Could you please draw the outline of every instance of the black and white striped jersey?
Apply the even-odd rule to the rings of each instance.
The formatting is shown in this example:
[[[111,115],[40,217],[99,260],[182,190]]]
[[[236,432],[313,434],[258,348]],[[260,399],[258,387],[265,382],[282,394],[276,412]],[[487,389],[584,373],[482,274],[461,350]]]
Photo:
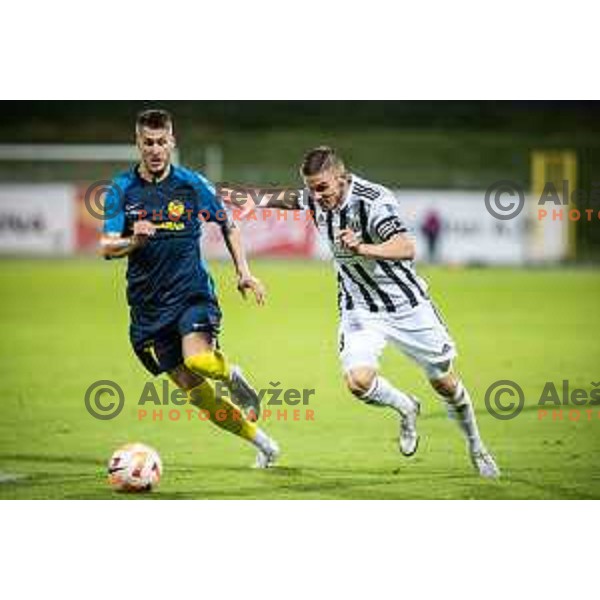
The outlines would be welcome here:
[[[413,261],[376,260],[355,255],[342,247],[339,242],[339,231],[348,228],[352,229],[364,243],[381,243],[396,234],[410,231],[401,214],[400,203],[391,191],[382,186],[352,175],[350,186],[344,199],[340,206],[330,211],[323,210],[310,196],[305,189],[300,200],[301,207],[312,211],[314,223],[320,234],[327,242],[333,256],[338,282],[338,300],[340,311],[359,309],[387,313],[405,313],[421,303],[428,301],[426,285],[416,274]]]

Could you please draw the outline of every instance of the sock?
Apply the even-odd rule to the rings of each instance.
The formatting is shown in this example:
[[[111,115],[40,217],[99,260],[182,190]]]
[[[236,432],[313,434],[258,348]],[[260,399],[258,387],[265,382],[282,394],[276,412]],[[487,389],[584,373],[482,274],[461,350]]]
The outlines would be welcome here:
[[[273,448],[273,442],[269,436],[265,432],[258,428],[256,430],[256,434],[253,440],[251,440],[255,447],[260,450],[267,453]]]
[[[472,452],[476,452],[480,451],[482,447],[482,443],[478,429],[471,399],[469,394],[461,381],[459,381],[454,395],[451,399],[444,397],[448,407],[450,417],[455,418],[468,443],[469,447]]]
[[[190,356],[184,361],[186,367],[193,372],[205,378],[229,381],[230,377],[230,368],[226,358],[218,349],[205,352]]]
[[[388,406],[393,408],[403,416],[414,409],[415,404],[411,398],[391,385],[387,380],[380,376],[376,376],[371,387],[361,398],[365,403],[381,406]]]
[[[217,398],[213,386],[207,380],[188,391],[188,399],[191,404],[201,410],[205,410],[213,424],[250,442],[255,443],[258,429],[256,425],[247,421],[239,409],[226,398]]]

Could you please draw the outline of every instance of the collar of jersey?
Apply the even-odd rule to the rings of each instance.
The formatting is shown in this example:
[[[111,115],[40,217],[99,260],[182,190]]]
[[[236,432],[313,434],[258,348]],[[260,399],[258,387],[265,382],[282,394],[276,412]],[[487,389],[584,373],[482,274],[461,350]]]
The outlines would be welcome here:
[[[136,163],[132,168],[133,172],[137,178],[142,184],[151,185],[159,185],[164,183],[170,179],[174,174],[174,168],[173,164],[169,164],[169,172],[165,178],[155,184],[143,178],[140,173],[139,169],[141,165],[140,163]]]
[[[348,202],[353,193],[353,189],[355,181],[355,176],[352,174],[350,174],[350,184],[342,201],[338,206],[336,210],[341,210]]]

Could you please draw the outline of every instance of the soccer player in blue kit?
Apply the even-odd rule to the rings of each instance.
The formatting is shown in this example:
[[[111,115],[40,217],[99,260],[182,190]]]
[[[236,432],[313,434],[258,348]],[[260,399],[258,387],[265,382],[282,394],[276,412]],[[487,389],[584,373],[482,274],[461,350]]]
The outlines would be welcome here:
[[[128,257],[127,280],[127,295],[130,308],[130,337],[134,351],[147,370],[154,375],[165,372],[175,384],[187,392],[190,403],[205,412],[214,424],[252,443],[258,449],[256,467],[267,468],[274,463],[279,453],[278,445],[255,424],[260,409],[258,396],[237,366],[231,365],[217,345],[221,314],[213,281],[201,256],[199,241],[204,220],[218,224],[236,270],[239,290],[244,297],[251,291],[259,305],[264,303],[265,291],[260,281],[251,275],[243,249],[240,231],[230,219],[212,184],[199,173],[171,164],[171,153],[175,145],[172,116],[164,110],[146,110],[138,115],[136,123],[136,141],[140,156],[140,163],[114,179],[105,199],[105,218],[100,252],[107,258]],[[216,395],[214,381],[224,382],[230,390],[232,399],[245,410],[245,414],[228,398]]]

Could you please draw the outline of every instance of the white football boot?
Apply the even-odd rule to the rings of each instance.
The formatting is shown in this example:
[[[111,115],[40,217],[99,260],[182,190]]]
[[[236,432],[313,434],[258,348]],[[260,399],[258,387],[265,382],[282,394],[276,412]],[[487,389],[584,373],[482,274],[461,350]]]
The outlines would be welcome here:
[[[494,479],[499,477],[501,473],[492,455],[488,452],[486,448],[482,446],[476,451],[471,450],[469,455],[474,466],[478,471],[481,477]]]
[[[257,453],[254,468],[259,469],[267,469],[274,466],[280,455],[280,450],[277,442],[271,439],[268,448],[259,449]]]
[[[413,410],[409,413],[400,417],[399,446],[400,451],[404,456],[409,457],[415,454],[418,448],[419,441],[419,437],[416,426],[417,417],[420,415],[420,403],[416,397],[410,394],[409,396],[415,405]]]

